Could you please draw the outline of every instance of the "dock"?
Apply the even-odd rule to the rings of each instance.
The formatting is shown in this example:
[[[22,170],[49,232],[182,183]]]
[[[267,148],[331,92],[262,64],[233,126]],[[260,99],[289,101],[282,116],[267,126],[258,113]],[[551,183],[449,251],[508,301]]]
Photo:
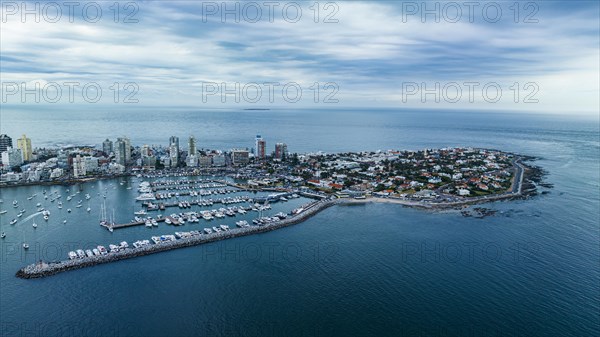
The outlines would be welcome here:
[[[189,247],[221,240],[267,232],[293,225],[301,222],[307,219],[321,211],[340,202],[340,198],[336,200],[326,200],[316,201],[307,206],[302,212],[282,220],[270,223],[263,226],[253,226],[242,228],[235,228],[222,232],[207,234],[201,234],[193,237],[177,239],[173,241],[163,242],[148,245],[136,248],[127,248],[123,250],[115,252],[111,252],[105,255],[84,257],[75,259],[56,262],[45,262],[41,261],[27,266],[17,271],[16,276],[20,278],[28,279],[46,277],[70,270],[74,270],[97,265],[156,253],[181,248]]]

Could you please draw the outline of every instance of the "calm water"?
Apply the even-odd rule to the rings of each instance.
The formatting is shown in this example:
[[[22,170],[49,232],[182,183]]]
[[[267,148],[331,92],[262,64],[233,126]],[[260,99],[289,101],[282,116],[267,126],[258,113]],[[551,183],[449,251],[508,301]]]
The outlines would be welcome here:
[[[103,181],[80,185],[82,192],[71,203],[90,193],[92,212],[88,215],[81,207],[66,215],[65,187],[45,187],[50,191],[60,189],[65,207],[61,212],[51,203],[51,221],[34,218],[40,226],[34,231],[28,218],[41,200],[41,186],[0,190],[7,214],[0,216],[2,230],[9,235],[1,243],[0,296],[2,336],[102,335],[119,336],[224,336],[235,335],[260,336],[290,335],[305,336],[397,336],[405,335],[534,336],[600,335],[599,236],[599,121],[545,116],[440,112],[347,111],[169,111],[171,119],[157,124],[161,111],[117,113],[33,112],[2,111],[1,131],[14,137],[26,132],[35,144],[98,143],[106,137],[129,136],[134,144],[165,144],[172,133],[184,138],[192,132],[204,147],[252,146],[253,134],[262,133],[271,148],[275,142],[286,141],[291,151],[405,149],[451,146],[476,146],[502,149],[541,157],[537,164],[545,168],[554,189],[530,200],[496,203],[487,206],[499,210],[498,215],[482,219],[465,218],[454,212],[434,213],[390,205],[336,206],[299,225],[266,234],[246,237],[65,273],[39,280],[20,280],[13,276],[18,268],[39,258],[63,258],[70,249],[132,240],[176,231],[164,225],[152,230],[143,227],[118,230],[112,234],[98,226],[99,190],[108,192],[107,204],[119,220],[130,220],[136,204],[130,199],[139,181]],[[17,211],[9,204],[16,198],[28,211],[16,226],[7,224]],[[292,208],[297,201],[276,205],[271,212]],[[19,244],[25,239],[32,246],[25,256]],[[26,200],[36,192],[37,198]]]

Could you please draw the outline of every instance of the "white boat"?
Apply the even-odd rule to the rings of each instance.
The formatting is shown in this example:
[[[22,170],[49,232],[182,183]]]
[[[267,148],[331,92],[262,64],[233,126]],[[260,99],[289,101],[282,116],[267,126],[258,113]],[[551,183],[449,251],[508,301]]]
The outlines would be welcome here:
[[[0,214],[5,214],[8,212],[6,210],[2,210],[1,212],[0,210]]]
[[[23,247],[24,249],[28,249],[29,247],[30,246],[26,243],[23,243]]]
[[[13,224],[17,223],[17,219],[14,219],[10,221],[10,224],[13,225]]]
[[[134,212],[134,215],[147,215],[147,212],[145,210],[142,210]]]
[[[156,197],[151,193],[144,193],[142,194],[136,198],[136,200],[141,201],[152,200],[156,200]]]
[[[91,210],[91,208],[89,207],[85,210],[88,212],[92,211]]]
[[[71,211],[70,207],[69,209],[66,210],[70,213]]]
[[[3,231],[0,235],[0,238],[5,238],[6,236],[6,235]]]
[[[37,203],[36,206],[37,207],[41,207],[41,203]]]
[[[44,217],[43,217],[45,221],[48,221],[49,217],[48,215],[44,215]]]
[[[64,221],[63,219],[63,223],[66,224],[67,222],[66,218]]]
[[[33,225],[32,223],[33,228],[37,228],[38,225],[34,222]]]

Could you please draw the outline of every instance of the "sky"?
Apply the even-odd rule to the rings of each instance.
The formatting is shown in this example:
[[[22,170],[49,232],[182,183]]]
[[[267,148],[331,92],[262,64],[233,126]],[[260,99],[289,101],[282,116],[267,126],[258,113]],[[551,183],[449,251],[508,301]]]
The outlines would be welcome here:
[[[3,2],[1,6],[0,53],[2,104],[25,108],[48,104],[70,106],[101,104],[119,106],[182,106],[203,108],[342,107],[365,107],[469,109],[599,114],[600,9],[598,1],[561,2],[557,1],[507,2],[402,2],[368,1],[302,2],[298,1],[246,2],[141,1],[119,2],[118,11],[113,2],[79,2],[79,6],[69,8],[68,2]]]

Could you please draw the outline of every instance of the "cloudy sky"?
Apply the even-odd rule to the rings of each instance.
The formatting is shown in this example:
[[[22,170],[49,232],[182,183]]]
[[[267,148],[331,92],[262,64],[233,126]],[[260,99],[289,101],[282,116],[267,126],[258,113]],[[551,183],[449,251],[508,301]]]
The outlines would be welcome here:
[[[57,16],[56,6],[38,2],[40,15],[25,14],[21,2],[2,2],[1,56],[2,98],[4,103],[26,106],[36,105],[34,94],[22,96],[24,86],[30,89],[40,84],[41,104],[56,99],[58,104],[85,104],[94,99],[95,87],[103,89],[99,104],[112,104],[126,100],[145,106],[237,107],[250,108],[278,106],[301,107],[352,107],[461,108],[597,114],[599,107],[599,6],[597,1],[561,3],[557,1],[522,2],[515,8],[513,2],[478,2],[473,8],[465,3],[428,2],[426,8],[420,7],[422,2],[348,2],[285,2],[227,3],[224,9],[221,2],[177,2],[157,1],[121,2],[118,14],[110,2],[101,2],[102,16],[97,15],[97,3],[73,8],[73,18],[69,14],[69,7],[59,1],[63,16]],[[240,83],[240,103],[236,102],[233,94],[223,95],[221,82],[231,91]],[[69,102],[69,86],[64,82],[74,82],[73,102]],[[27,3],[28,9],[35,11],[36,3]],[[84,99],[82,87],[89,83]],[[287,84],[287,95],[282,94],[283,85]],[[55,99],[57,87],[63,95]],[[303,91],[300,99],[296,94],[299,87]],[[257,102],[257,86],[262,92]],[[319,83],[318,98],[315,83]]]

